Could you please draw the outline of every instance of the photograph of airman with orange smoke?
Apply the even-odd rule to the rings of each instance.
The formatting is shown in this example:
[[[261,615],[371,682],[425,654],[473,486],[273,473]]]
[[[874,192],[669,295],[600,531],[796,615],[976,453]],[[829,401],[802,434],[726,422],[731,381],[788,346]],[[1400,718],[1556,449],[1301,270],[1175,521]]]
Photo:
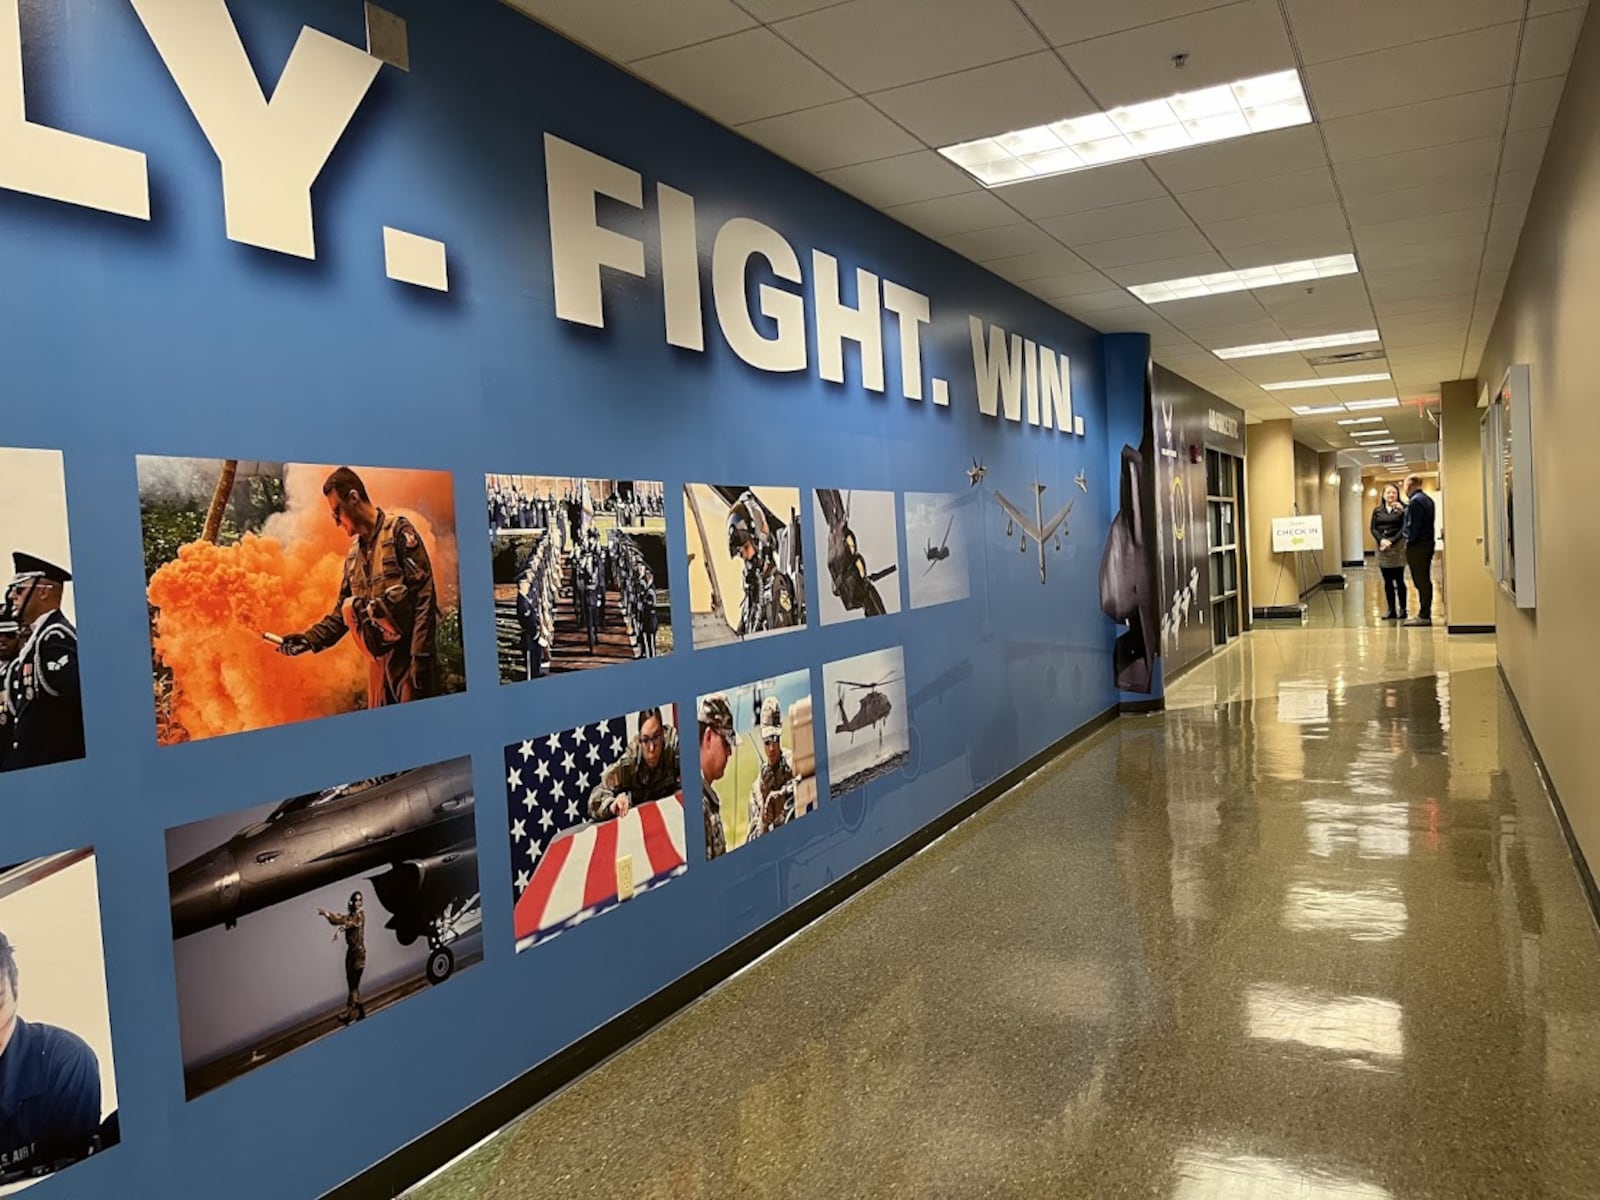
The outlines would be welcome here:
[[[466,686],[461,632],[453,482],[449,472],[249,461],[139,457],[138,464],[158,741],[168,745],[463,691]]]

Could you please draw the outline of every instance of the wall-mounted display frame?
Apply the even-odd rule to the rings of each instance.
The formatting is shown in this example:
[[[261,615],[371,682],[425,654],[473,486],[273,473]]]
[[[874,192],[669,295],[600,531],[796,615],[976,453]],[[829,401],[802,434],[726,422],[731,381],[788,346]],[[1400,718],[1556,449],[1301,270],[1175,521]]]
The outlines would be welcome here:
[[[1530,369],[1528,364],[1513,364],[1506,372],[1497,391],[1487,399],[1485,410],[1479,422],[1485,511],[1485,566],[1520,609],[1536,608],[1535,508],[1533,480],[1534,466]]]

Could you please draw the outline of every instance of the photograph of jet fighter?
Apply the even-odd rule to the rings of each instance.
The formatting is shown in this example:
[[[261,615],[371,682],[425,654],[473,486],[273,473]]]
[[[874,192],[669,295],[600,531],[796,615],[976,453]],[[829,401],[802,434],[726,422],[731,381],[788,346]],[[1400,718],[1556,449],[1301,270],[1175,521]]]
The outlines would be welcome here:
[[[910,554],[912,547],[920,547],[925,565],[911,573],[908,580],[910,605],[914,609],[969,599],[971,586],[968,530],[973,517],[983,503],[981,491],[966,491],[959,494],[907,492],[904,498],[906,543]]]
[[[898,534],[894,492],[882,491],[842,491],[838,489],[819,489],[814,492],[814,518],[818,557],[827,567],[827,586],[819,589],[819,609],[823,625],[900,612],[901,600],[898,579]]]
[[[325,789],[166,831],[169,884],[187,1095],[191,1098],[442,981],[482,958],[481,915],[470,759],[463,758]]]

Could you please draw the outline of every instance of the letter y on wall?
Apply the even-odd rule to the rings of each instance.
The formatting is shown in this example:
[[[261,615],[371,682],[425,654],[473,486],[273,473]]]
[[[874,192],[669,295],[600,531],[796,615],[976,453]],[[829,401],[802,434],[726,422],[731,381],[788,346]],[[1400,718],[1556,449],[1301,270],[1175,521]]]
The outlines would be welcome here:
[[[132,5],[221,163],[227,235],[233,240],[309,259],[316,258],[310,189],[371,86],[383,63],[365,51],[304,27],[269,101],[263,94],[224,0],[132,0]]]

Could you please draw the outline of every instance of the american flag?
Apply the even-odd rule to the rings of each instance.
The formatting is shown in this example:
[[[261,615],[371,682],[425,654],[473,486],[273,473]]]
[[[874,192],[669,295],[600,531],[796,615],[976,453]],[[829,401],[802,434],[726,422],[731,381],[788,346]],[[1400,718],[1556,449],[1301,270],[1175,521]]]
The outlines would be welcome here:
[[[504,752],[513,877],[515,931],[519,952],[619,905],[615,865],[621,856],[631,856],[636,893],[658,886],[685,870],[683,793],[634,807],[622,818],[591,823],[587,800],[607,767],[622,756],[639,724],[636,715],[593,723],[507,746]],[[662,712],[673,723],[675,712],[669,707]]]

